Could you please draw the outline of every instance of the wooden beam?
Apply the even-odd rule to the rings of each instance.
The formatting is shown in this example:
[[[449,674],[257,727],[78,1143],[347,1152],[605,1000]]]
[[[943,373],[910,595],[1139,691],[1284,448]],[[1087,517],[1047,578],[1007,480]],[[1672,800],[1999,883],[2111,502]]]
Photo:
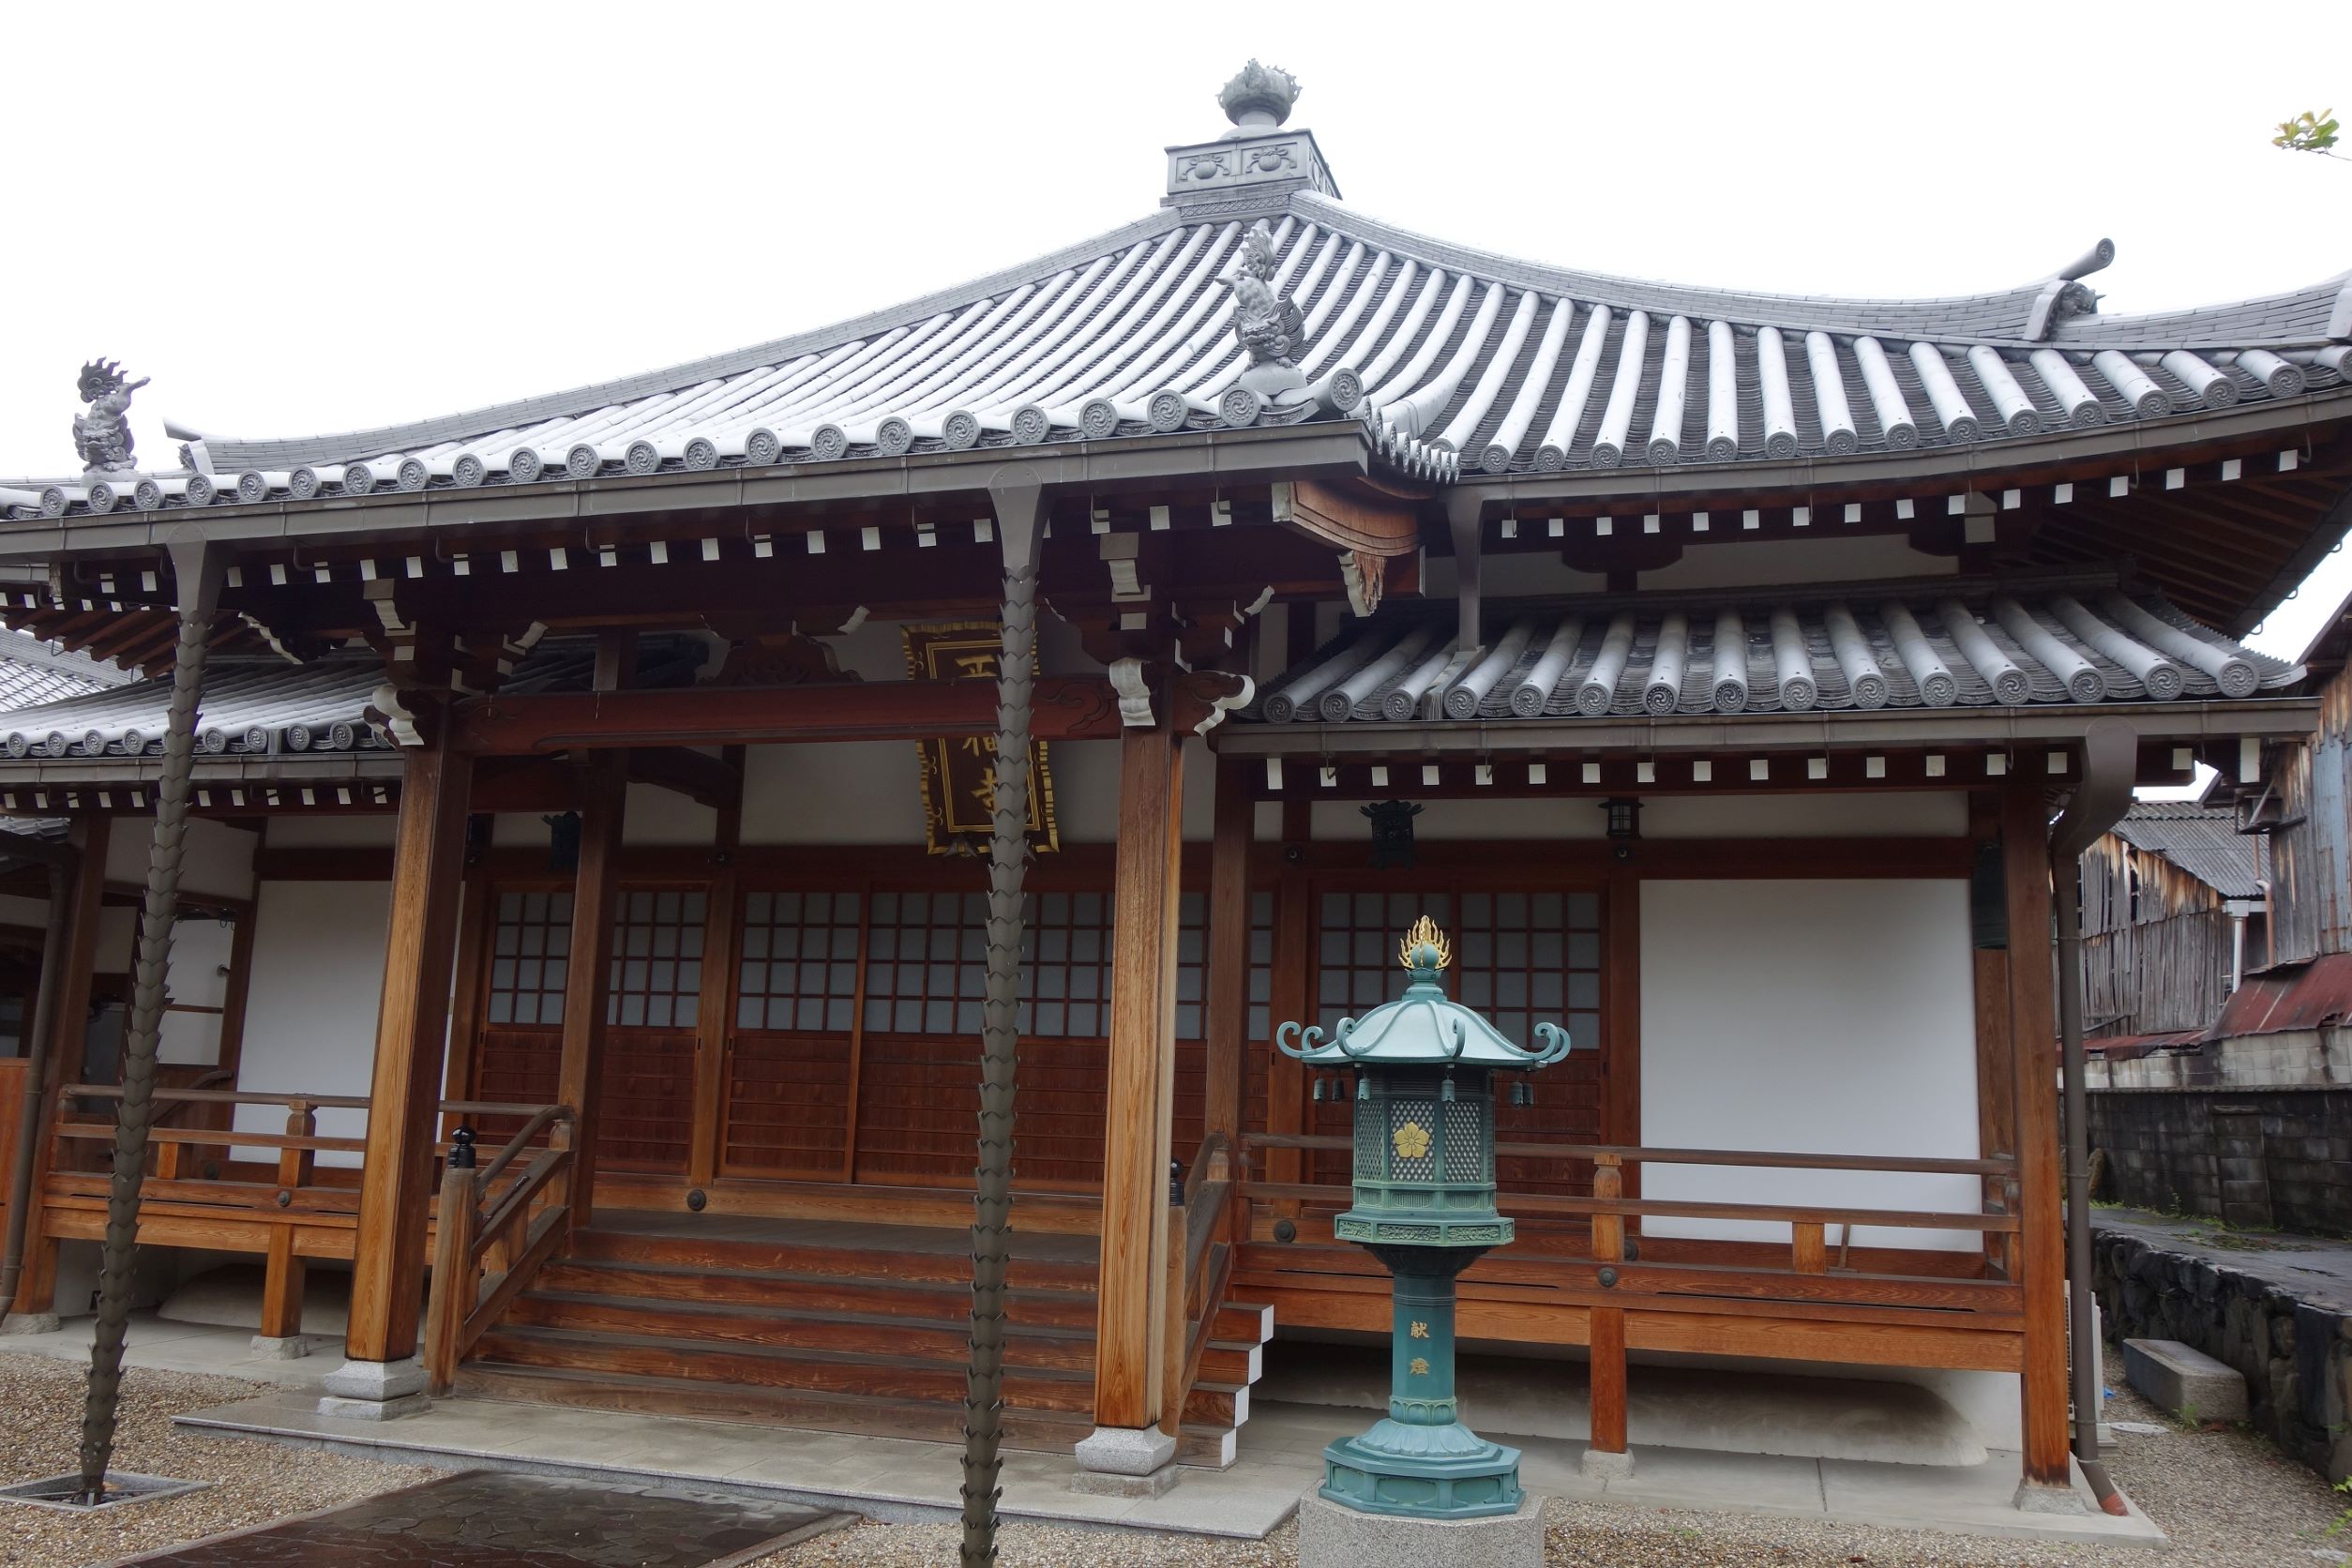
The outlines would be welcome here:
[[[727,743],[852,741],[993,734],[996,721],[994,686],[986,682],[908,682],[771,687],[687,687],[606,693],[552,693],[488,697],[469,703],[460,712],[460,747],[476,753],[511,755],[596,748]],[[1033,734],[1041,740],[1108,739],[1121,731],[1113,689],[1106,679],[1049,677],[1037,680]]]
[[[556,1099],[576,1113],[555,1138],[574,1149],[568,1193],[571,1226],[583,1229],[592,1222],[601,1083],[611,990],[611,935],[617,899],[629,756],[626,751],[601,750],[590,754],[580,770],[581,826],[573,903]],[[620,693],[635,662],[636,636],[629,632],[607,632],[600,637],[596,662],[596,696]]]
[[[346,1354],[354,1362],[404,1361],[417,1349],[427,1219],[433,1190],[434,1123],[441,1083],[464,851],[471,765],[452,750],[445,713],[427,744],[405,752],[392,877],[392,905],[373,1066]]]
[[[2020,1195],[2017,1272],[2025,1295],[2024,1366],[2021,1380],[2025,1480],[2031,1485],[2067,1485],[2069,1478],[2066,1306],[2058,1114],[2058,1050],[2053,993],[2052,900],[2044,793],[2039,784],[2018,784],[2001,792],[2000,815],[2009,945],[2011,1048],[2014,1063],[2016,1152]]]
[[[1138,1428],[1157,1423],[1164,1369],[1163,1324],[1172,1079],[1175,949],[1181,847],[1182,747],[1170,728],[1129,729],[1122,739],[1109,1031],[1095,1389],[1095,1422],[1103,1427]]]
[[[1250,854],[1257,806],[1246,787],[1246,762],[1224,761],[1217,768],[1208,910],[1208,937],[1205,1027],[1204,1132],[1239,1139],[1244,1086],[1250,940],[1252,935]]]

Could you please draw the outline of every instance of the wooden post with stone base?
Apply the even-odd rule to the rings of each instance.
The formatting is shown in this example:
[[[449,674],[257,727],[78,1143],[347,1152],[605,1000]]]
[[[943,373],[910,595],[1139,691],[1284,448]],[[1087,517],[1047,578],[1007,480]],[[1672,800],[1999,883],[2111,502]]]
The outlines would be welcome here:
[[[323,1380],[322,1415],[378,1421],[423,1408],[426,1375],[417,1356],[427,1224],[433,1189],[433,1150],[453,966],[456,914],[462,880],[471,760],[452,750],[447,722],[435,722],[422,744],[405,752],[394,852],[392,902],[364,1159],[353,1292],[343,1364]]]
[[[1094,1431],[1076,1445],[1075,1488],[1117,1495],[1154,1496],[1174,1483],[1174,1422],[1163,1423],[1167,1348],[1168,1204],[1177,907],[1182,843],[1182,747],[1164,710],[1153,727],[1127,729],[1123,737],[1115,886],[1104,1184],[1100,1238]]]

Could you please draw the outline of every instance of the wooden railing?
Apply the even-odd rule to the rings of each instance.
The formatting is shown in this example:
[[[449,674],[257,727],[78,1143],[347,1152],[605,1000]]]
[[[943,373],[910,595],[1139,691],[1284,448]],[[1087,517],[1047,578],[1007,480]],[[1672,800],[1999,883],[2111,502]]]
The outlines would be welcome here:
[[[158,1086],[154,1092],[159,1123],[150,1129],[149,1176],[143,1189],[142,1240],[262,1254],[265,1261],[261,1333],[277,1338],[298,1333],[306,1258],[349,1259],[354,1247],[360,1193],[357,1166],[321,1166],[323,1153],[365,1156],[365,1137],[318,1133],[320,1110],[369,1110],[367,1097]],[[54,1230],[80,1235],[101,1223],[109,1178],[61,1157],[50,1176],[44,1199]],[[552,1107],[449,1100],[438,1108],[445,1117],[509,1115],[527,1119],[516,1149],[569,1114]],[[283,1109],[283,1131],[172,1125],[171,1112],[192,1105],[221,1120],[246,1105]],[[270,1151],[271,1163],[230,1160],[206,1176],[184,1173],[183,1151],[204,1149]],[[63,1145],[111,1144],[115,1122],[69,1117],[55,1124],[53,1135]],[[62,1091],[68,1103],[118,1101],[123,1090],[113,1085],[69,1084]],[[476,1175],[475,1192],[489,1192],[514,1156],[502,1150],[502,1158]],[[501,1238],[512,1226],[502,1216],[490,1232]],[[527,1171],[501,1199],[532,1178]]]
[[[1181,1203],[1171,1205],[1168,1244],[1161,1429],[1175,1436],[1186,1399],[1198,1377],[1231,1270],[1233,1244],[1240,1237],[1230,1229],[1236,1172],[1235,1150],[1223,1133],[1211,1130],[1198,1149],[1184,1181]]]
[[[533,1107],[521,1126],[490,1160],[477,1168],[454,1158],[446,1165],[440,1195],[430,1285],[420,1351],[431,1394],[446,1394],[459,1364],[565,1242],[569,1227],[569,1188],[573,1151],[551,1141],[534,1148],[535,1140],[574,1116],[567,1106]],[[518,1174],[501,1189],[499,1182],[528,1154]]]
[[[1905,1270],[1854,1268],[1852,1236],[1857,1227],[1977,1232],[1986,1240],[1984,1278],[1939,1278],[1937,1290],[1972,1284],[2006,1286],[2004,1259],[2020,1226],[2013,1200],[1996,1199],[1977,1212],[1905,1210],[1850,1205],[1806,1205],[1687,1198],[1625,1197],[1623,1178],[1629,1168],[1660,1165],[1979,1177],[1996,1194],[2013,1193],[2014,1160],[1848,1155],[1505,1141],[1496,1146],[1499,1157],[1591,1165],[1594,1188],[1590,1196],[1503,1191],[1497,1195],[1502,1212],[1522,1216],[1584,1217],[1590,1224],[1591,1264],[1618,1266],[1613,1284],[1621,1295],[1655,1291],[1711,1299],[1724,1292],[1857,1300],[1924,1301],[1932,1293]],[[1787,1227],[1786,1263],[1772,1264],[1757,1244],[1737,1244],[1737,1261],[1691,1257],[1673,1263],[1643,1262],[1628,1240],[1628,1221],[1651,1217],[1744,1221]],[[1349,1151],[1353,1142],[1343,1135],[1251,1135],[1246,1138],[1241,1180],[1244,1204],[1272,1203],[1286,1207],[1344,1207],[1353,1196],[1346,1184],[1263,1182],[1248,1176],[1249,1159],[1272,1149]],[[1842,1275],[1857,1289],[1807,1288],[1796,1280],[1759,1286],[1734,1276],[1761,1273],[1802,1276]],[[1702,1243],[1677,1246],[1695,1255],[1709,1250]]]

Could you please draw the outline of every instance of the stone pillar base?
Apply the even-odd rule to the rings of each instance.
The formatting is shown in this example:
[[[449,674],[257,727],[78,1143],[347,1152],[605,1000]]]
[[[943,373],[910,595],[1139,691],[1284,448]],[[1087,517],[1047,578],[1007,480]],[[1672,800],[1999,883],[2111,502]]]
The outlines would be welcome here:
[[[1176,1483],[1175,1440],[1155,1427],[1127,1428],[1099,1426],[1074,1446],[1078,1468],[1070,1480],[1072,1490],[1097,1495],[1147,1498],[1162,1495]]]
[[[35,1334],[59,1332],[62,1325],[61,1318],[54,1312],[26,1313],[12,1312],[0,1319],[0,1334]]]
[[[292,1360],[307,1357],[310,1350],[307,1340],[303,1335],[275,1336],[256,1334],[249,1341],[249,1349],[256,1359]]]
[[[324,1393],[317,1405],[320,1414],[347,1420],[382,1421],[421,1411],[430,1405],[424,1392],[427,1378],[419,1362],[412,1358],[392,1363],[348,1360],[321,1381]]]
[[[2021,1483],[2014,1495],[2013,1505],[2020,1512],[2048,1515],[2086,1515],[2093,1511],[2073,1485],[2027,1481]]]
[[[1298,1568],[1422,1568],[1436,1562],[1450,1568],[1544,1568],[1542,1505],[1538,1498],[1523,1496],[1516,1513],[1479,1518],[1441,1520],[1357,1511],[1311,1492],[1303,1497],[1299,1509]]]
[[[1636,1472],[1636,1460],[1631,1451],[1608,1452],[1588,1447],[1579,1460],[1579,1471],[1587,1478],[1606,1481],[1631,1478]]]

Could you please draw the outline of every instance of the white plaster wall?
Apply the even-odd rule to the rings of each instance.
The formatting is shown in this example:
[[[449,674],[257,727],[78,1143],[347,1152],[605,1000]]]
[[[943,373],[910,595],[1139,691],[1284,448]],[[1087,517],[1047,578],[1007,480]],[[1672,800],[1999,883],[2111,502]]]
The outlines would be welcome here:
[[[253,885],[252,858],[262,836],[201,816],[188,820],[179,883],[183,892],[241,898],[250,897]],[[152,837],[152,820],[128,817],[116,822],[109,838],[106,873],[109,880],[144,885]]]
[[[48,917],[48,904],[46,899],[9,895],[0,895],[0,924],[45,929]]]
[[[260,885],[253,971],[249,994],[240,1087],[256,1092],[360,1095],[369,1093],[390,911],[390,888],[387,882],[271,882]],[[318,1131],[326,1136],[362,1136],[366,1118],[356,1110],[328,1109],[319,1113]],[[244,1130],[284,1131],[284,1112],[270,1107],[240,1107],[235,1125]],[[322,1164],[357,1165],[356,1155],[321,1153]],[[257,1150],[240,1152],[240,1158],[269,1157]]]
[[[1695,794],[1645,797],[1639,828],[1646,838],[1962,837],[1968,829],[1967,795],[1954,792],[1834,792],[1709,796]]]
[[[219,1008],[225,1001],[228,978],[224,972],[229,962],[234,932],[234,924],[205,917],[181,919],[174,924],[167,987],[170,1002],[180,1006]],[[211,1065],[219,1063],[220,1014],[167,1010],[162,1018],[158,1040],[158,1062],[169,1063]]]
[[[1761,880],[1728,882],[1645,882],[1641,897],[1641,1141],[1647,1146],[1966,1158],[1977,1155],[1976,1073],[1968,896],[1965,881]],[[1974,1213],[1980,1204],[1975,1177],[1651,1166],[1643,1170],[1644,1197]],[[1644,1230],[1658,1234],[1785,1242],[1788,1228],[1754,1222],[1645,1218]],[[1974,1251],[1973,1233],[1858,1227],[1856,1244]]]
[[[1742,538],[1737,514],[1717,513],[1708,540],[1687,539],[1681,555],[1673,565],[1639,573],[1641,590],[1736,588],[1787,583],[1943,576],[1957,572],[1956,557],[1918,552],[1902,535],[1845,536],[1827,525],[1819,537]],[[1605,575],[1568,568],[1557,550],[1488,554],[1483,580],[1490,610],[1497,600],[1530,595],[1597,594],[1606,590]],[[1451,601],[1459,580],[1453,557],[1441,556],[1425,562],[1423,596],[1432,602]],[[1614,526],[1619,535],[1641,529],[1638,512],[1616,517]],[[1590,520],[1573,520],[1567,526],[1591,532]]]
[[[396,814],[387,811],[379,814],[356,815],[284,816],[268,819],[265,843],[271,850],[294,850],[308,848],[390,847],[395,839]]]
[[[672,790],[634,782],[627,787],[624,821],[624,843],[666,846],[708,846],[716,840],[717,811]]]

